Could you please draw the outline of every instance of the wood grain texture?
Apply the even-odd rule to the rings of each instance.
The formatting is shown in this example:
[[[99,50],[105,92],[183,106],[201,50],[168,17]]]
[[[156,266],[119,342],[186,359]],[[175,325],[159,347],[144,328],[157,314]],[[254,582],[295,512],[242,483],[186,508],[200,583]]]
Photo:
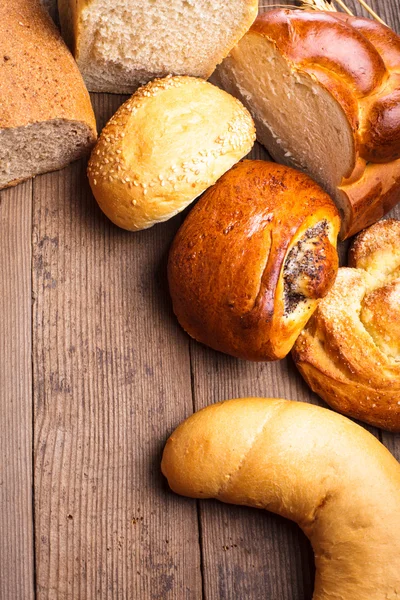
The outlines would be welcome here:
[[[213,501],[197,502],[173,495],[160,475],[159,462],[164,441],[176,425],[193,411],[192,392],[196,409],[222,399],[248,395],[281,397],[319,403],[297,372],[290,358],[279,363],[254,364],[236,360],[189,341],[171,314],[165,275],[166,254],[181,217],[142,233],[132,234],[117,229],[101,215],[88,188],[83,161],[58,173],[54,173],[0,194],[0,353],[0,404],[3,417],[0,426],[0,600],[29,600],[34,597],[31,444],[34,417],[34,470],[37,596],[39,600],[155,599],[194,600],[311,600],[314,568],[311,547],[296,525],[266,512],[226,505]],[[372,7],[393,27],[400,31],[399,0],[369,0]],[[100,128],[123,100],[119,96],[93,95]],[[31,404],[31,306],[30,259],[32,188],[34,193],[33,216],[33,360],[34,416]],[[400,461],[400,437],[381,432],[379,437]],[[251,155],[256,158],[268,157],[258,144]],[[56,0],[46,0],[52,14],[56,19]],[[347,0],[356,13],[363,14],[355,0]],[[400,207],[391,213],[400,218]]]
[[[80,162],[61,172],[36,180],[34,188],[34,290],[36,298],[34,311],[35,489],[37,576],[38,599],[180,599],[195,600],[201,597],[200,557],[196,505],[168,493],[160,472],[160,458],[165,438],[177,423],[192,411],[190,368],[188,340],[175,324],[165,291],[165,259],[168,246],[178,225],[177,221],[137,234],[122,231],[114,226],[102,215],[89,190],[84,163]],[[93,96],[101,127],[123,100],[116,96]]]
[[[28,183],[0,192],[0,383],[0,559],[0,600],[31,600],[34,596],[34,573],[32,495],[32,424],[31,337],[31,241],[32,183]]]

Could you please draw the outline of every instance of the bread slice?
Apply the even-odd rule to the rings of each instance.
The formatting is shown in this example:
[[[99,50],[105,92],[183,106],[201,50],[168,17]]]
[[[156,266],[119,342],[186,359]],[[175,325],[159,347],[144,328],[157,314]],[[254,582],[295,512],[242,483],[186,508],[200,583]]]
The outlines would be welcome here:
[[[88,92],[72,57],[48,15],[37,0],[14,0],[9,3],[0,3],[0,189],[16,184],[40,173],[60,169],[90,150],[96,139],[96,123]]]
[[[258,0],[230,0],[229,8],[224,0],[113,0],[58,0],[61,25],[63,34],[71,48],[89,90],[99,92],[131,93],[139,86],[154,78],[169,75],[189,75],[207,78],[248,29],[257,16]]]
[[[272,10],[259,17],[251,28],[216,71],[224,89],[241,99],[250,111],[256,124],[257,137],[276,161],[298,168],[308,173],[335,199],[342,216],[341,237],[346,238],[381,218],[400,198],[400,119],[396,115],[400,108],[399,80],[400,56],[400,39],[387,28],[368,20],[324,13],[293,10]]]

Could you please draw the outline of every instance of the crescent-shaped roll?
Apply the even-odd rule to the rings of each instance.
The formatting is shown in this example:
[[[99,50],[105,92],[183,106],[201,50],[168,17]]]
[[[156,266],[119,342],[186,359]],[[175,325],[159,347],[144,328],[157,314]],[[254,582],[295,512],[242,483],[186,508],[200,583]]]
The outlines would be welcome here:
[[[340,268],[335,284],[297,340],[293,350],[293,356],[297,366],[310,387],[335,409],[345,414],[390,431],[400,431],[400,221],[388,220],[379,222],[363,232],[357,237],[350,253],[349,268]]]
[[[306,175],[288,167],[264,161],[243,161],[225,174],[212,188],[207,191],[186,219],[175,238],[169,255],[168,276],[174,311],[181,325],[193,338],[215,349],[243,359],[259,361],[283,358],[291,349],[295,340],[317,306],[319,299],[325,296],[334,282],[338,265],[336,242],[340,224],[339,215],[332,200],[319,186]]]
[[[309,538],[315,554],[316,574],[313,600],[397,600],[400,596],[400,466],[386,448],[370,433],[341,415],[310,404],[258,398],[250,398],[229,401],[210,406],[193,415],[178,427],[167,442],[162,459],[162,470],[174,492],[196,498],[216,498],[224,502],[266,509],[295,521]]]

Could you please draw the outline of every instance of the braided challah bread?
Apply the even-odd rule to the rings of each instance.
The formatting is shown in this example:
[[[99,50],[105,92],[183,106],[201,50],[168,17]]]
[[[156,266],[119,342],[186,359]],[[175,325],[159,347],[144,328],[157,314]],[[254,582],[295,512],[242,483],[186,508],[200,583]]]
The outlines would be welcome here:
[[[346,238],[377,221],[398,202],[400,191],[400,65],[400,38],[388,28],[370,20],[341,14],[278,9],[262,14],[217,70],[224,87],[243,101],[255,119],[258,138],[278,162],[297,167],[307,172],[333,196],[342,214],[342,237]]]
[[[272,360],[283,358],[291,349],[296,338],[315,309],[320,298],[324,297],[334,282],[338,265],[336,242],[340,221],[335,205],[324,191],[306,175],[282,165],[261,161],[245,161],[235,166],[207,191],[186,219],[175,238],[169,255],[168,276],[174,311],[182,327],[195,339],[217,350],[248,360]]]
[[[314,600],[397,600],[400,596],[400,466],[386,448],[366,430],[338,414],[310,404],[258,398],[247,398],[213,405],[193,415],[178,427],[167,442],[162,459],[162,470],[172,490],[182,495],[199,498],[216,498],[224,502],[266,509],[297,522],[312,543],[315,555],[316,572]]]
[[[334,286],[328,295],[321,303],[294,346],[293,356],[299,370],[311,388],[336,410],[376,426],[393,431],[400,431],[400,221],[388,220],[379,222],[358,236],[350,253],[350,268],[341,268]]]

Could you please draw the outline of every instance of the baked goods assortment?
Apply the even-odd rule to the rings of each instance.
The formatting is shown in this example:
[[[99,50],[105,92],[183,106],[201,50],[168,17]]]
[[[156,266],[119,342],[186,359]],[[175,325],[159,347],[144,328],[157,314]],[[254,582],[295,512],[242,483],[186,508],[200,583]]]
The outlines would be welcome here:
[[[213,348],[246,360],[262,361],[282,359],[292,350],[296,364],[309,385],[337,411],[392,431],[400,431],[400,221],[380,221],[358,236],[350,253],[350,268],[338,268],[337,235],[347,238],[376,221],[392,208],[400,196],[400,38],[389,29],[371,21],[341,14],[278,9],[261,15],[246,34],[257,13],[257,1],[233,0],[228,12],[223,2],[171,0],[163,4],[152,1],[59,0],[61,23],[90,91],[130,92],[145,82],[107,123],[89,159],[88,176],[93,194],[104,213],[119,227],[136,232],[173,217],[204,193],[183,223],[170,249],[168,279],[175,314],[188,335]],[[312,541],[317,566],[314,600],[383,600],[400,598],[400,466],[376,438],[346,418],[317,406],[280,400],[247,398],[214,405],[193,415],[174,432],[163,451],[162,469],[172,489],[181,494],[264,508],[296,521]],[[87,151],[96,141],[96,126],[90,100],[79,71],[38,0],[15,0],[0,12],[0,42],[4,60],[0,64],[0,188],[67,164]],[[239,162],[252,148],[256,134],[251,112],[256,124],[258,138],[280,164],[256,160]],[[227,92],[204,80],[231,50],[217,72]]]
[[[224,88],[240,98],[249,109],[256,123],[257,137],[276,161],[305,171],[326,189],[335,200],[342,216],[341,238],[346,238],[377,221],[397,203],[400,195],[400,122],[400,63],[400,37],[385,26],[371,20],[351,17],[340,13],[277,9],[259,16],[251,28],[217,70]]]
[[[198,78],[188,77],[167,77],[155,80],[140,89],[126,102],[122,105],[103,130],[89,162],[88,174],[93,193],[104,213],[117,225],[128,230],[144,229],[170,218],[184,209],[222,175],[251,150],[255,140],[255,130],[251,116],[239,101],[210,83]]]
[[[293,356],[299,370],[311,388],[336,410],[350,416],[391,431],[400,431],[400,220],[386,220],[378,223],[358,235],[350,253],[349,268],[341,268],[334,286],[326,298],[320,303],[316,312],[296,341]]]
[[[257,16],[258,0],[230,0],[228,11],[225,0],[170,0],[162,2],[153,0],[122,0],[111,2],[107,0],[58,0],[60,18],[63,34],[69,45],[90,91],[99,92],[132,93],[139,86],[157,77],[163,77],[169,74],[194,76],[208,78],[216,67],[243,35]]]
[[[90,151],[96,140],[96,123],[89,97],[78,68],[50,18],[37,0],[14,0],[10,2],[1,2],[0,10],[0,189],[17,184],[38,174],[62,168]]]
[[[324,297],[334,282],[338,266],[336,241],[340,225],[339,215],[332,200],[319,186],[306,175],[287,167],[264,161],[245,161],[236,165],[205,193],[183,223],[171,247],[168,265],[168,280],[175,313],[184,330],[197,340],[215,349],[243,359],[263,361],[280,359],[288,354],[301,330],[314,311],[320,298]]]
[[[174,492],[196,498],[216,498],[224,502],[266,509],[297,522],[311,542],[315,556],[316,574],[313,600],[381,600],[398,598],[400,593],[400,465],[383,445],[366,430],[338,414],[310,404],[273,399],[247,398],[212,405],[196,413],[179,426],[167,441],[162,460],[162,470]]]

